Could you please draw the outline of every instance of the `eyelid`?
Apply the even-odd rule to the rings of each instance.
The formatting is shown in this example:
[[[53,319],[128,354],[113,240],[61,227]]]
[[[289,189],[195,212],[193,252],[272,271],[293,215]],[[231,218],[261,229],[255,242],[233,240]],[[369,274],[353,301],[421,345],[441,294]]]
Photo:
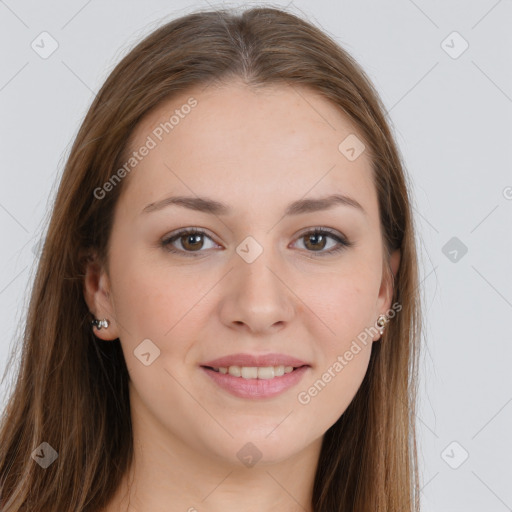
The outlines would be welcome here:
[[[333,237],[338,238],[345,242],[348,242],[348,238],[342,233],[332,228],[321,226],[314,226],[306,228],[300,232],[296,237],[299,238],[307,234],[313,233],[317,232],[326,233],[333,236]]]

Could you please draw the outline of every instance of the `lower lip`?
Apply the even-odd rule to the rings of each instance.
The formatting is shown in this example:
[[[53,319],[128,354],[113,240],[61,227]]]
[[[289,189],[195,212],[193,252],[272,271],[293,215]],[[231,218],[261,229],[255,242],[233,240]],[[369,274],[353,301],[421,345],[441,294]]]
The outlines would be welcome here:
[[[309,369],[309,366],[302,366],[289,373],[270,379],[247,379],[240,377],[235,377],[229,374],[223,374],[205,367],[201,367],[212,380],[222,388],[235,396],[243,398],[268,398],[276,396],[295,386]]]

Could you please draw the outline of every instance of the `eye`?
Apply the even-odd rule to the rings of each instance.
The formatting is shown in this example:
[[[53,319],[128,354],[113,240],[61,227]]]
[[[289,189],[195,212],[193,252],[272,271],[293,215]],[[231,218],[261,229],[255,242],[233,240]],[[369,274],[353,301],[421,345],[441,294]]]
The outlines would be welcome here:
[[[337,232],[328,228],[316,228],[301,234],[298,240],[305,239],[305,243],[306,251],[310,253],[314,257],[328,255],[338,252],[346,248],[354,245],[354,243],[349,241]],[[210,236],[205,231],[200,228],[188,228],[179,231],[161,241],[162,247],[169,252],[185,254],[188,256],[198,256],[204,246],[203,236],[207,238],[216,245]],[[334,241],[334,247],[328,250],[324,251],[329,239]],[[182,248],[178,248],[173,245],[178,242]]]
[[[206,237],[213,241],[206,233],[206,232],[199,228],[191,228],[182,230],[171,236],[162,240],[161,245],[170,252],[175,253],[190,253],[201,252],[205,242],[201,241],[201,237]],[[178,249],[172,245],[178,241],[182,248]],[[196,254],[189,254],[192,256],[196,256]]]
[[[313,257],[331,255],[354,245],[354,243],[349,241],[340,234],[335,231],[328,228],[320,228],[318,227],[302,234],[297,240],[305,240],[304,246],[306,247],[307,252],[311,252]],[[334,240],[334,247],[326,251],[322,250],[328,245],[328,239]]]

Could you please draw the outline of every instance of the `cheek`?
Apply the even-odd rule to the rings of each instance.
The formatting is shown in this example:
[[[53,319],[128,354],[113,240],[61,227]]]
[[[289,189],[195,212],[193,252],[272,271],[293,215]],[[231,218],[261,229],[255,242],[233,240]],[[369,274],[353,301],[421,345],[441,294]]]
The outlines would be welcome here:
[[[145,262],[144,258],[137,258],[135,253],[129,257],[117,259],[117,266],[112,265],[112,279],[116,318],[120,324],[120,335],[124,345],[132,349],[144,339],[149,338],[163,351],[179,333],[188,332],[188,336],[183,336],[179,346],[185,351],[188,340],[194,340],[194,327],[199,328],[201,321],[205,316],[204,299],[208,292],[218,279],[208,275],[200,279],[198,271],[191,266],[164,267]]]
[[[297,402],[307,410],[310,418],[319,418],[314,422],[320,422],[325,426],[332,426],[344,412],[356,394],[367,372],[373,344],[373,336],[364,331],[372,326],[372,316],[375,305],[376,291],[366,280],[363,285],[357,275],[352,274],[351,277],[331,279],[329,286],[324,288],[323,293],[309,293],[304,301],[322,321],[315,316],[310,317],[310,330],[315,343],[316,358],[318,362],[311,379],[302,386],[297,395]]]
[[[338,419],[353,399],[366,374],[371,354],[373,336],[369,330],[373,325],[374,321],[373,317],[378,290],[376,280],[369,279],[370,272],[355,271],[345,275],[333,275],[328,279],[323,279],[325,286],[321,288],[310,288],[309,294],[304,291],[302,296],[305,303],[316,315],[310,315],[310,330],[316,342],[317,365],[312,379],[301,388],[297,397],[299,403],[311,411],[313,415],[330,425]]]
[[[303,309],[304,313],[303,317],[307,318],[306,312],[308,308],[316,314],[314,315],[309,314],[311,321],[310,329],[316,332],[326,332],[322,337],[325,353],[332,353],[340,350],[356,336],[374,323],[375,308],[379,289],[378,277],[373,269],[367,266],[328,275],[318,276],[314,283],[302,287],[300,296],[304,304]]]
[[[236,288],[222,291],[225,284],[218,282],[224,273],[219,268],[215,271],[201,264],[168,266],[145,262],[146,258],[132,250],[124,257],[112,252],[112,286],[114,295],[115,313],[125,338],[133,338],[130,344],[137,343],[146,338],[158,340],[165,344],[186,326],[191,329],[207,322],[216,306],[213,302],[226,299],[225,293],[236,292]],[[342,351],[348,343],[373,322],[374,307],[378,291],[375,263],[360,258],[352,264],[344,264],[338,272],[318,271],[285,276],[293,293],[284,292],[293,305],[296,313],[291,322],[298,323],[315,336],[322,352],[330,357],[335,353]]]

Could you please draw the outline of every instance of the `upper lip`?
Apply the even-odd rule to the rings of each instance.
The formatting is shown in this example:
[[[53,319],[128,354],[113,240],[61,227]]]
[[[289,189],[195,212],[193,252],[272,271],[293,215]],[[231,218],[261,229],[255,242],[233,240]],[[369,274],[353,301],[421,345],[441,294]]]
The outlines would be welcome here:
[[[240,353],[239,353],[226,356],[202,363],[201,366],[216,368],[233,366],[254,367],[285,366],[299,367],[304,366],[309,366],[307,363],[297,358],[283,354],[274,353],[255,355]]]

